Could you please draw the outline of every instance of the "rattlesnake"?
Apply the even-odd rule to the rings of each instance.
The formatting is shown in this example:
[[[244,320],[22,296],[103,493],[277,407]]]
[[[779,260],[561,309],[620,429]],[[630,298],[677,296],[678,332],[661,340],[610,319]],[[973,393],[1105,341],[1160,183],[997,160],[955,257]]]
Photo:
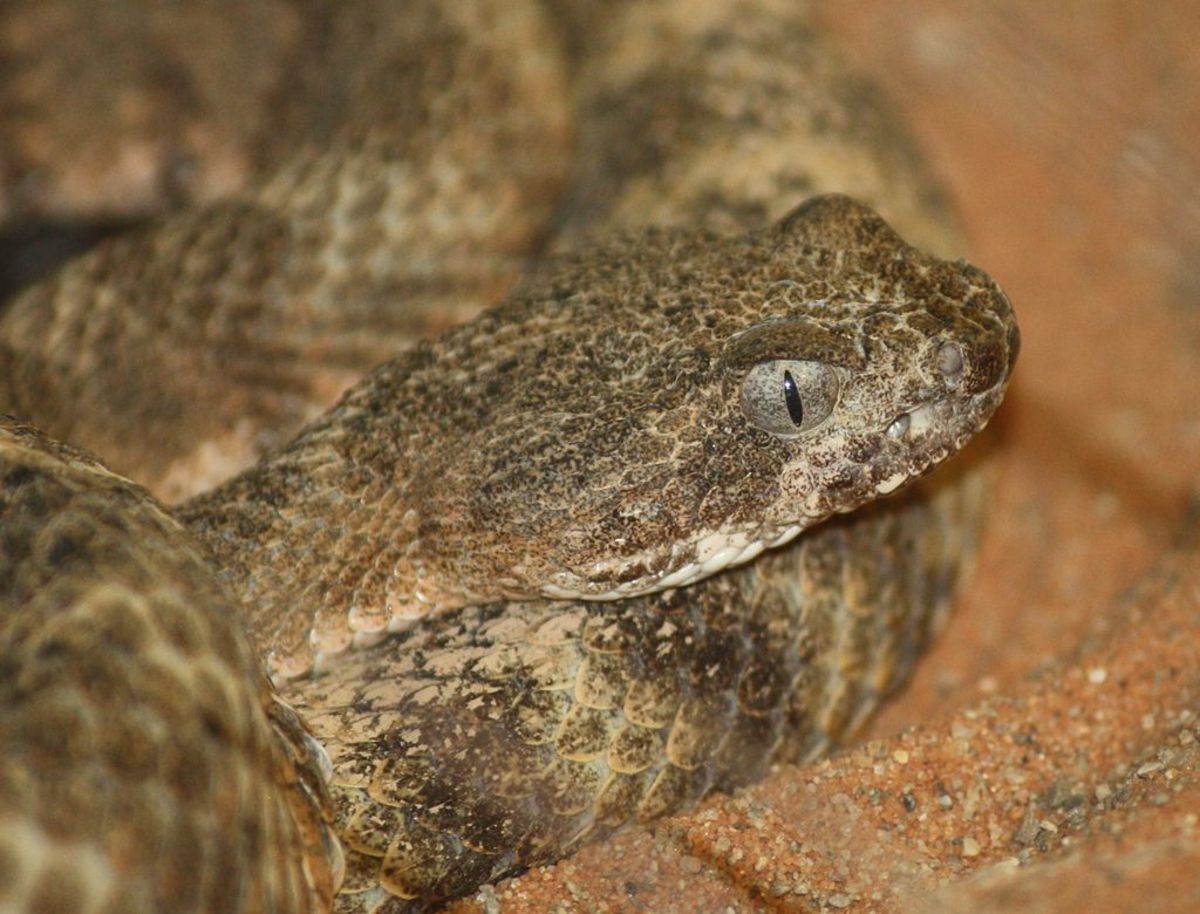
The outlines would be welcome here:
[[[852,185],[928,243],[943,244],[946,222],[915,155],[866,87],[843,73],[788,4],[555,3],[413,3],[400,18],[384,3],[284,5],[303,51],[260,177],[231,201],[206,204],[102,248],[21,297],[0,320],[4,405],[173,497],[267,448],[267,459],[173,511],[79,451],[12,420],[0,439],[0,586],[5,608],[0,674],[0,904],[15,910],[408,910],[438,900],[760,775],[772,761],[824,752],[902,680],[950,598],[981,502],[978,478],[908,494],[806,530],[899,489],[962,446],[999,405],[1018,347],[1010,304],[982,271],[909,248],[871,209],[834,194],[791,208],[797,196]],[[491,310],[382,364],[286,444],[284,431],[311,417],[360,368],[439,320],[447,300],[465,314],[506,288],[539,245],[547,259]],[[255,663],[252,638],[283,691],[277,698]],[[292,100],[326,93],[319,117]]]

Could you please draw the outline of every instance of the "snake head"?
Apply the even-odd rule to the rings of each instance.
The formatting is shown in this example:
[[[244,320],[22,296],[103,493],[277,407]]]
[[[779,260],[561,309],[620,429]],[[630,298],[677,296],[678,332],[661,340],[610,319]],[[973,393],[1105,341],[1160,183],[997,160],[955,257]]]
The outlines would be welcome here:
[[[1017,353],[1018,333],[1010,303],[989,276],[965,263],[939,260],[906,244],[878,215],[844,196],[825,196],[805,203],[772,227],[734,239],[660,232],[627,237],[566,259],[478,321],[436,342],[425,354],[426,366],[405,376],[399,400],[424,403],[425,414],[399,420],[418,431],[421,457],[405,471],[405,503],[417,540],[396,578],[418,582],[416,615],[433,608],[503,596],[612,599],[683,585],[750,558],[832,514],[853,510],[925,474],[982,428],[1000,401]]]
[[[379,367],[278,456],[223,488],[199,507],[203,516],[250,532],[226,549],[227,560],[301,581],[318,608],[311,638],[317,653],[336,653],[361,634],[365,639],[434,611],[501,598],[615,599],[686,585],[783,543],[822,519],[894,492],[957,450],[987,422],[1001,400],[1019,345],[1009,301],[990,278],[967,263],[939,260],[908,245],[873,212],[843,196],[810,200],[773,226],[735,238],[657,231],[618,238],[560,260],[478,319]],[[264,603],[261,628],[285,617]],[[254,549],[273,550],[266,559],[239,558]]]
[[[965,262],[944,262],[907,246],[874,212],[846,197],[820,197],[796,209],[776,229],[786,246],[798,245],[804,258],[843,280],[827,288],[784,283],[766,320],[734,333],[724,344],[721,357],[725,398],[738,406],[744,424],[739,437],[779,459],[779,496],[764,516],[793,533],[828,515],[853,510],[873,498],[893,493],[953,454],[987,423],[1003,396],[1019,347],[1019,333],[1009,301],[990,278]]]

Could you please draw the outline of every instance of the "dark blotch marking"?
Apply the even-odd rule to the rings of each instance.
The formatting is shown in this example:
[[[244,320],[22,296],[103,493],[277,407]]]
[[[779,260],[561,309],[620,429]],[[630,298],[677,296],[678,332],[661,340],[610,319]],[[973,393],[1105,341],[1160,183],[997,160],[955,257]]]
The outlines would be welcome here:
[[[74,537],[68,535],[60,535],[53,543],[48,553],[48,562],[52,568],[60,568],[83,551],[79,543]]]

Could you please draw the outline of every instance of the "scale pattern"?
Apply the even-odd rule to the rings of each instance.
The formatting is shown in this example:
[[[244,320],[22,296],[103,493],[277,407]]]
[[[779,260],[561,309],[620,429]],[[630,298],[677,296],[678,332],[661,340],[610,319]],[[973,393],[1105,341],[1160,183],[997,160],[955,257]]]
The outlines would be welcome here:
[[[322,910],[333,890],[327,858],[336,841],[332,838],[321,754],[292,710],[274,696],[234,612],[235,601],[215,580],[189,536],[145,492],[109,472],[89,456],[51,441],[27,427],[6,419],[0,426],[0,745],[0,910],[38,912],[115,912],[203,911],[300,912]]]
[[[350,655],[332,676],[294,682],[284,691],[331,753],[336,773],[332,787],[348,863],[339,909],[348,912],[406,912],[538,863],[544,863],[630,823],[647,822],[686,807],[711,791],[728,791],[760,779],[772,764],[815,758],[855,732],[877,704],[903,683],[916,657],[943,620],[975,538],[984,478],[978,471],[964,479],[870,509],[864,518],[832,520],[787,549],[770,554],[743,572],[727,572],[695,585],[617,604],[495,604],[432,621],[375,648]]]

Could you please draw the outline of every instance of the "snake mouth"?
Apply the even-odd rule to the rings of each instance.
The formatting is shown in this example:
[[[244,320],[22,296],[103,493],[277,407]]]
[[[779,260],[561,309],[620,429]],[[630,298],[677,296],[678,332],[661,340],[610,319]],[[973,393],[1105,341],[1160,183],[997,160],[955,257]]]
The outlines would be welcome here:
[[[638,556],[604,560],[593,565],[583,574],[564,570],[541,588],[542,595],[550,598],[607,601],[622,599],[689,585],[731,567],[748,562],[764,551],[787,543],[812,524],[812,520],[801,523],[785,525],[765,524],[753,528],[709,531],[696,539],[674,544],[666,549]]]

